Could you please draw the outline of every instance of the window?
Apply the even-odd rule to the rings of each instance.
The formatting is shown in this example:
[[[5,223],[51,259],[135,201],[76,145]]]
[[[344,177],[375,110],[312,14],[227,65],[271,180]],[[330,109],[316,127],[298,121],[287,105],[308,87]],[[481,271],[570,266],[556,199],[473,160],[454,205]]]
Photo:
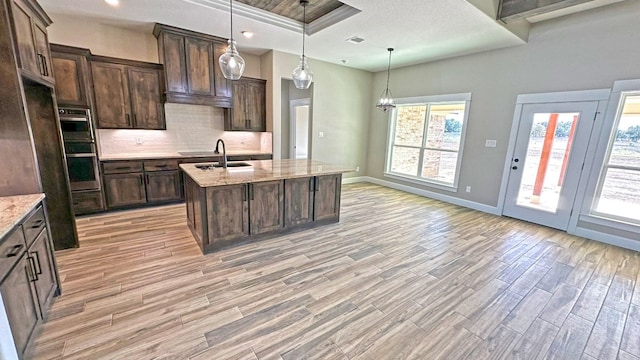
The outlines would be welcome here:
[[[610,137],[606,156],[600,175],[598,186],[591,211],[594,215],[627,221],[640,224],[640,91],[622,93],[616,117]]]
[[[450,190],[457,190],[458,178],[471,94],[454,94],[449,95],[401,99],[396,99],[397,108],[391,114],[387,152],[387,160],[385,174],[391,177],[397,177],[427,183]]]

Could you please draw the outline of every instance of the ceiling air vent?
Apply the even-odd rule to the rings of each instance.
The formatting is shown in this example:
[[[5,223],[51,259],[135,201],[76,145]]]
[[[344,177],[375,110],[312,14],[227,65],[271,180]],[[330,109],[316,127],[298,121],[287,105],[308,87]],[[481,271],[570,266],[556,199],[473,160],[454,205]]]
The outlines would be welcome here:
[[[365,41],[365,39],[358,36],[353,36],[345,40],[346,41],[353,44],[359,44]]]

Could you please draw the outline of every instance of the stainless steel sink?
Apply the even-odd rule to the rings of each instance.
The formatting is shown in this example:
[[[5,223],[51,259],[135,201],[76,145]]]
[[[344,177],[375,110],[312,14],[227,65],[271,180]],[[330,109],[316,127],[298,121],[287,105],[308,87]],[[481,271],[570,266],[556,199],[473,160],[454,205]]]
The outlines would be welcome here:
[[[217,168],[222,168],[223,166],[222,164],[218,163],[205,163],[203,164],[196,164],[195,167],[199,169],[206,170],[211,170]],[[244,162],[228,162],[227,164],[227,168],[236,168],[251,167],[252,165],[248,163]]]

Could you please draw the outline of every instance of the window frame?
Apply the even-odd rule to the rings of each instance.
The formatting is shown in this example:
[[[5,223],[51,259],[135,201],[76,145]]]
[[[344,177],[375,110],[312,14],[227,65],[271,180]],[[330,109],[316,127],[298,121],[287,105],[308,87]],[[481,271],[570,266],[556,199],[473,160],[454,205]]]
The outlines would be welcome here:
[[[459,93],[453,94],[400,98],[395,99],[396,107],[389,114],[385,160],[384,175],[386,177],[432,187],[442,190],[456,192],[458,191],[462,160],[471,103],[471,93]],[[392,158],[394,143],[396,132],[397,112],[398,106],[411,106],[409,105],[424,106],[428,106],[423,124],[423,132],[422,143],[420,147],[415,146],[397,145],[405,148],[420,149],[420,156],[418,162],[418,174],[414,176],[391,171]],[[428,123],[430,116],[430,107],[434,105],[441,105],[459,103],[465,102],[465,107],[460,138],[460,144],[457,151],[445,149],[438,149],[427,147],[427,137]],[[452,184],[442,181],[432,179],[424,178],[420,175],[422,167],[424,163],[424,150],[432,150],[450,153],[457,153],[456,168]]]
[[[612,153],[619,126],[627,97],[632,96],[640,96],[640,88],[633,90],[624,90],[620,92],[619,99],[616,103],[615,116],[612,121],[611,127],[607,138],[602,140],[605,148],[604,156],[597,172],[596,186],[593,193],[588,210],[588,216],[596,219],[609,220],[625,223],[634,226],[640,226],[640,220],[625,217],[596,210],[598,204],[601,196],[608,171],[610,169],[628,170],[636,172],[640,175],[640,167],[633,167],[618,165],[610,165]]]

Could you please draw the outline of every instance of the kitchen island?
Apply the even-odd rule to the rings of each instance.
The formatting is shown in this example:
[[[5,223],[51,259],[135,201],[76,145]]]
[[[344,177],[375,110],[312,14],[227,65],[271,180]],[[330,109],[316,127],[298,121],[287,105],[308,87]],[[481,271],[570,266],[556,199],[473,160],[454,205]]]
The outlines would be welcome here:
[[[332,223],[339,222],[342,174],[355,170],[346,167],[309,160],[269,160],[243,162],[244,166],[233,162],[225,169],[214,163],[204,164],[180,164],[185,176],[185,191],[188,225],[204,254],[226,247],[275,235]]]

